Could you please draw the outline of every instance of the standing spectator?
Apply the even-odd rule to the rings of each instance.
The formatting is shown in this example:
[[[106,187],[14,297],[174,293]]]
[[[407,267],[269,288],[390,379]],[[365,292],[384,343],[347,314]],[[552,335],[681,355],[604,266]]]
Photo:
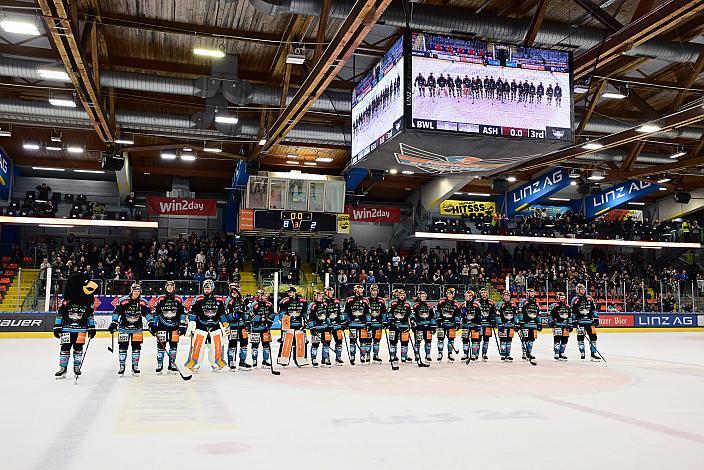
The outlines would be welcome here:
[[[38,191],[37,200],[44,201],[48,201],[49,199],[49,194],[51,190],[51,188],[45,183],[43,183],[35,188]]]
[[[135,214],[136,200],[134,192],[133,191],[129,193],[129,194],[125,199],[125,203],[128,208],[130,214],[130,218],[132,218],[133,219]]]

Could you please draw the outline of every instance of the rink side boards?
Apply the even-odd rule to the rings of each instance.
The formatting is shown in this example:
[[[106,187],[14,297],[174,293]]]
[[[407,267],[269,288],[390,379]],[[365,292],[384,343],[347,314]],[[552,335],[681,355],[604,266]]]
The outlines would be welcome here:
[[[644,313],[602,313],[600,317],[600,323],[599,331],[603,332],[684,331],[695,331],[704,329],[704,314]],[[52,337],[55,314],[45,312],[23,313],[10,313],[0,313],[0,338],[19,338]],[[95,316],[96,326],[99,331],[98,337],[108,337],[106,330],[111,320],[111,314],[107,312],[98,312]],[[272,336],[279,335],[279,319],[272,326]],[[550,329],[546,326],[542,333],[549,333]]]

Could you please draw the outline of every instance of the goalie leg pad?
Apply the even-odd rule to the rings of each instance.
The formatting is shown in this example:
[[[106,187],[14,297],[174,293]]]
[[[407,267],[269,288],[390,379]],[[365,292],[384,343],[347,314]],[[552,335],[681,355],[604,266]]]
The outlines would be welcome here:
[[[277,363],[280,365],[289,365],[294,342],[294,334],[293,330],[288,329],[283,331],[283,336],[278,358],[277,359]]]

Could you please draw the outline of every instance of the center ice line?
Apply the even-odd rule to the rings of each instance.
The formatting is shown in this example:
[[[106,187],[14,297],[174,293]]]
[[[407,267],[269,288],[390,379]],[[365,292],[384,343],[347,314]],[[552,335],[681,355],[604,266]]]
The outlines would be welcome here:
[[[704,436],[675,429],[635,418],[614,413],[582,405],[553,398],[539,397],[540,400],[556,405],[580,411],[634,426],[644,429],[657,432],[671,436],[689,440],[700,444],[704,444]]]

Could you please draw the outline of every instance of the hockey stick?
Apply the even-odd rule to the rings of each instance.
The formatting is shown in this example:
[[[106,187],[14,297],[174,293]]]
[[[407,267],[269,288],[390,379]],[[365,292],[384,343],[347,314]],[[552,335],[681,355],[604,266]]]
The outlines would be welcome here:
[[[75,380],[74,385],[76,385],[81,372],[84,361],[88,351],[89,346],[91,342],[90,336],[86,344],[85,350],[83,354],[83,356],[79,365],[78,374],[75,375]]]
[[[608,363],[601,353],[596,347],[596,345],[587,334],[585,336],[588,340],[591,347],[593,347],[596,352],[599,356],[604,362],[604,363],[608,368]]]
[[[341,329],[347,353],[348,353],[348,360],[350,361],[350,365],[354,366],[354,358],[351,356],[348,342],[346,334],[344,329]]]
[[[465,363],[467,366],[471,361],[472,363],[473,351],[473,347],[474,341],[472,338],[472,331],[474,330],[474,326],[473,328],[469,330],[468,335],[469,333],[469,339],[468,337],[470,349],[467,360],[466,359]],[[477,352],[478,355],[481,348],[481,340],[482,336],[478,334],[477,342],[478,340],[479,345],[477,349],[478,353]]]
[[[498,325],[497,326],[492,328],[492,334],[494,337],[497,347],[500,357],[503,357],[500,346],[497,333]]]
[[[528,355],[526,343],[524,341],[522,332],[520,328],[517,331],[522,348],[523,352],[523,354],[528,360],[531,365],[535,366],[538,364]]]
[[[390,357],[390,362],[392,370],[396,371],[400,369],[399,368],[397,364],[396,366],[391,358],[391,346],[390,341],[388,335],[388,330],[387,328],[383,329],[383,330],[386,337],[386,340],[389,353]]]
[[[178,366],[176,359],[173,364],[176,368],[181,378],[185,381],[191,380],[193,376],[193,374],[189,375],[184,375]],[[159,348],[163,349],[166,355],[166,342],[162,343],[157,339],[157,341]]]
[[[111,346],[110,346],[107,348],[110,353],[113,353],[114,351],[114,333],[115,332],[111,333]]]
[[[416,361],[419,367],[430,367],[430,365],[423,362],[420,355],[419,350],[416,343],[416,336],[415,331],[412,330],[414,329],[410,329],[411,333],[413,337],[412,345]]]
[[[269,362],[271,373],[276,376],[278,376],[282,373],[279,371],[275,371],[273,367],[273,356],[271,350],[271,346],[269,342],[269,344],[267,347],[269,354]]]

